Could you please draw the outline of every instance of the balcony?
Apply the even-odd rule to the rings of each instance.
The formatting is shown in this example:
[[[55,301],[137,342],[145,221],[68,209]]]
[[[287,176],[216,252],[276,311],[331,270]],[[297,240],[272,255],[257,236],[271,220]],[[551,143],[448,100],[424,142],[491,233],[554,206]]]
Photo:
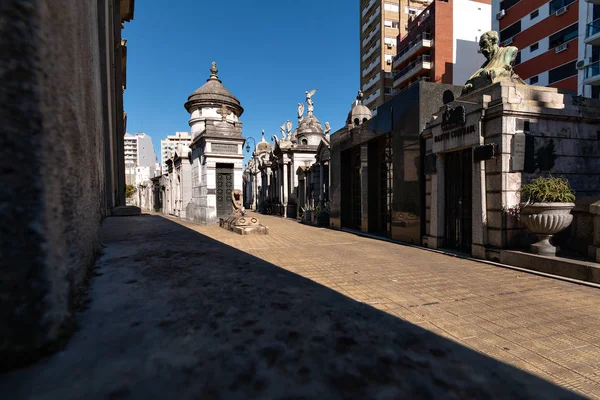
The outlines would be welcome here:
[[[381,57],[379,55],[367,68],[363,70],[362,75],[362,77],[364,77],[368,75],[376,66],[380,66]]]
[[[380,45],[381,41],[380,38],[363,56],[362,59],[363,62],[367,60],[377,49],[380,49]]]
[[[597,61],[585,67],[585,76],[583,82],[584,85],[600,86],[600,61]]]
[[[381,75],[382,74],[377,74],[370,80],[367,83],[363,85],[362,91],[365,92],[376,83],[380,81]]]
[[[406,67],[397,73],[394,77],[394,82],[393,86],[395,88],[409,80],[413,77],[419,73],[424,70],[429,70],[432,68],[432,64],[430,55],[424,54],[411,63]]]
[[[381,9],[381,7],[378,7],[368,20],[368,21],[363,24],[362,28],[362,32],[364,33],[374,20],[379,16]]]
[[[378,90],[374,92],[366,98],[363,102],[363,104],[367,106],[375,100],[380,97],[380,95],[381,89],[378,89]]]
[[[381,29],[381,25],[377,25],[375,29],[363,40],[362,45],[363,47],[367,45],[380,31]]]
[[[363,17],[368,13],[371,8],[376,2],[376,0],[371,0],[367,5],[362,11],[362,17]]]
[[[586,32],[585,43],[589,45],[600,46],[600,18],[586,25]]]
[[[415,55],[421,52],[425,49],[429,49],[433,46],[433,41],[431,38],[431,34],[427,33],[423,33],[423,34],[413,40],[414,41],[409,42],[407,46],[403,47],[393,59],[393,68],[396,68],[401,65],[409,59]]]

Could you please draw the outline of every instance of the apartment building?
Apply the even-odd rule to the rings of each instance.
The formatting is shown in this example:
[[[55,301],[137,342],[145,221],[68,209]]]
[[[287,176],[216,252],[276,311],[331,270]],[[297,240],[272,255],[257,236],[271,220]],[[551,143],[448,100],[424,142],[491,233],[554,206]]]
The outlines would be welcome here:
[[[135,135],[127,133],[124,136],[125,179],[127,184],[133,185],[136,180],[136,174],[137,168],[143,167],[152,171],[155,169],[156,161],[156,156],[151,137],[144,133],[136,133]]]
[[[585,34],[580,27],[580,7],[587,8],[588,1],[583,0],[494,0],[492,10],[492,21],[493,29],[499,31],[501,46],[513,45],[520,49],[515,64],[515,72],[529,84],[553,87],[566,90],[578,91],[578,63],[580,39],[583,39]]]
[[[417,14],[433,0],[360,0],[360,55],[361,59],[360,66],[360,87],[364,94],[364,104],[372,110],[392,97],[392,77],[391,70],[393,57],[396,53],[396,39],[398,35],[406,35],[409,18]]]
[[[168,152],[172,151],[177,149],[178,144],[183,144],[190,145],[192,138],[190,133],[186,132],[176,132],[175,135],[170,135],[165,139],[161,141],[161,164],[164,174],[166,171],[166,162],[168,158]]]
[[[579,33],[578,60],[576,64],[578,71],[578,94],[587,97],[600,99],[600,0],[590,0],[584,2],[580,0],[579,9]]]
[[[472,74],[485,62],[485,58],[479,52],[479,36],[491,29],[491,0],[435,0],[419,14],[409,20],[407,36],[402,37],[398,35],[397,44],[398,51],[392,62],[393,78],[393,89],[396,94],[416,81],[424,81],[448,84],[463,85]]]

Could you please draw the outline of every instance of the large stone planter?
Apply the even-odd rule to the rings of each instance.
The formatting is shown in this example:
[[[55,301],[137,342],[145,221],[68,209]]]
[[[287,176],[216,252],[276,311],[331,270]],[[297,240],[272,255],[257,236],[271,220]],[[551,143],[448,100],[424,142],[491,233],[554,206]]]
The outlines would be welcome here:
[[[553,235],[567,228],[573,220],[573,215],[570,213],[575,205],[574,203],[535,203],[531,204],[521,204],[521,221],[525,227],[537,235],[539,241],[531,245],[531,252],[535,254],[554,256],[556,253],[556,249],[549,241]]]

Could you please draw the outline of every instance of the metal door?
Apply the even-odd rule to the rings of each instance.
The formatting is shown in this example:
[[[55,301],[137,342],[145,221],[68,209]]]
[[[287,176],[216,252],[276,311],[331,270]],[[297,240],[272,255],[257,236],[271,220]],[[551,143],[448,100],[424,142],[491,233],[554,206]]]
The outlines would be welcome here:
[[[231,194],[234,188],[233,181],[233,164],[216,164],[216,193],[217,217],[232,214]]]
[[[452,152],[445,155],[445,168],[444,172],[445,188],[445,246],[449,248],[464,252],[470,253],[471,249],[472,233],[472,149]]]

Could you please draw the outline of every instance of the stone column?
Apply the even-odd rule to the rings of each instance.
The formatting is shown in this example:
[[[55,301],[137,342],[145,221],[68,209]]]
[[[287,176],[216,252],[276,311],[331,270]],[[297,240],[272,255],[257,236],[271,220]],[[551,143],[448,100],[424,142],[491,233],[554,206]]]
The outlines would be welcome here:
[[[320,187],[319,200],[322,201],[324,200],[325,191],[324,174],[324,166],[322,162],[319,163],[320,173]]]
[[[288,218],[287,217],[287,210],[288,196],[289,180],[288,182],[289,176],[289,166],[287,160],[284,159],[283,168],[283,190],[282,203],[284,207],[284,217]]]
[[[437,248],[441,247],[444,233],[444,203],[445,199],[444,184],[445,175],[444,166],[444,158],[443,154],[438,154],[436,161],[436,173],[431,176],[431,197],[430,220],[430,235],[428,239],[428,247],[433,248]]]

